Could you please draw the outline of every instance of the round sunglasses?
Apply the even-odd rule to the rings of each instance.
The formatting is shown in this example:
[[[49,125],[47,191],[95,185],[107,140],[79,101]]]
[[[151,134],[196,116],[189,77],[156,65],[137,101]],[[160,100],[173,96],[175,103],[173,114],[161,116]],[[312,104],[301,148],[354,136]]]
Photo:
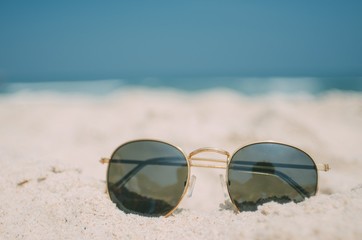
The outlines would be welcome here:
[[[134,140],[121,145],[115,150],[110,158],[102,158],[100,163],[108,163],[107,178],[107,187],[110,198],[117,206],[121,210],[125,212],[154,217],[171,215],[186,194],[188,188],[192,191],[196,177],[190,177],[190,167],[226,168],[226,177],[225,184],[231,201],[238,211],[254,211],[262,204],[273,201],[278,203],[299,202],[316,194],[318,187],[318,171],[329,171],[329,164],[316,164],[308,154],[297,148],[286,144],[274,142],[261,142],[250,144],[239,149],[232,155],[225,150],[214,148],[200,148],[186,156],[180,148],[165,142],[157,140]],[[197,157],[200,153],[216,153],[226,156],[226,159],[217,159]]]

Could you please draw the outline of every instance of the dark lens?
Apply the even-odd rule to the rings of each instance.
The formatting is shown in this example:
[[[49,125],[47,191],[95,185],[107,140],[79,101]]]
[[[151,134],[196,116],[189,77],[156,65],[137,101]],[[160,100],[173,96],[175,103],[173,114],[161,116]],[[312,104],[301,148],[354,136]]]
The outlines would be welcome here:
[[[282,203],[291,202],[289,201],[299,202],[308,197],[315,195],[317,188],[317,172],[315,164],[311,157],[304,152],[294,147],[278,143],[257,143],[239,149],[232,157],[229,164],[228,173],[228,188],[231,200],[238,207],[240,211],[256,211],[258,206],[271,201]]]
[[[148,140],[133,141],[119,147],[114,153],[112,157],[108,168],[107,179],[108,189],[111,200],[122,210],[128,213],[134,213],[147,216],[163,216],[172,211],[178,204],[183,196],[188,179],[188,168],[187,161],[184,155],[180,150],[173,146],[163,142]]]

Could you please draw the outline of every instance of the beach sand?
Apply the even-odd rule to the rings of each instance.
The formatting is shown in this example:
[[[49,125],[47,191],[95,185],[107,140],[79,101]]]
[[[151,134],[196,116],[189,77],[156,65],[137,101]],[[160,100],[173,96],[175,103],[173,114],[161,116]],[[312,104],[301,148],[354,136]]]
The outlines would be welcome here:
[[[362,239],[362,149],[361,145],[362,127],[362,94],[350,92],[328,92],[315,97],[307,94],[281,95],[245,96],[227,89],[219,89],[190,93],[167,89],[127,88],[105,96],[98,96],[44,92],[22,92],[0,96],[0,239]],[[256,212],[235,213],[229,206],[218,177],[224,170],[202,169],[191,169],[197,179],[192,197],[183,199],[177,211],[169,217],[150,218],[124,213],[113,204],[106,193],[106,166],[99,163],[100,157],[109,157],[117,146],[127,141],[141,138],[148,138],[164,140],[180,147],[187,153],[201,147],[218,147],[233,153],[238,147],[258,141],[273,140],[296,146],[310,154],[317,163],[329,163],[332,171],[319,173],[319,193],[299,204],[292,203],[284,204],[270,203],[262,205]]]

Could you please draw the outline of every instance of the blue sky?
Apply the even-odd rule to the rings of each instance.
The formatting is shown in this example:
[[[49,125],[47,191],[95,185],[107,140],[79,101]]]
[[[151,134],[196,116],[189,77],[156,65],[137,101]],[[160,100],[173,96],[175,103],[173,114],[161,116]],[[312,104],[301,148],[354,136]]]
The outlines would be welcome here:
[[[337,76],[362,76],[362,1],[216,1],[186,0],[184,1],[0,1],[0,80],[10,81],[79,80],[136,77],[219,76],[320,76],[324,77]]]

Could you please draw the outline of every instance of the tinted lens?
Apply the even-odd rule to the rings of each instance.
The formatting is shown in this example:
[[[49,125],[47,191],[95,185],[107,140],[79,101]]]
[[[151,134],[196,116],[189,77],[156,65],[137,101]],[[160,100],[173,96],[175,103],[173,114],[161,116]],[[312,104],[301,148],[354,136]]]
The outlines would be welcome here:
[[[259,205],[271,201],[275,201],[280,203],[284,203],[292,201],[299,202],[308,197],[315,195],[317,188],[317,171],[314,161],[304,152],[294,147],[277,143],[257,143],[242,148],[233,155],[229,164],[228,175],[228,188],[231,199],[240,211],[255,211]]]
[[[188,168],[187,161],[183,153],[175,147],[162,142],[147,140],[137,141],[127,143],[119,147],[114,153],[112,157],[108,168],[107,179],[108,189],[111,200],[122,210],[128,213],[134,213],[149,216],[160,216],[165,215],[173,210],[179,203],[183,195],[188,179]]]

